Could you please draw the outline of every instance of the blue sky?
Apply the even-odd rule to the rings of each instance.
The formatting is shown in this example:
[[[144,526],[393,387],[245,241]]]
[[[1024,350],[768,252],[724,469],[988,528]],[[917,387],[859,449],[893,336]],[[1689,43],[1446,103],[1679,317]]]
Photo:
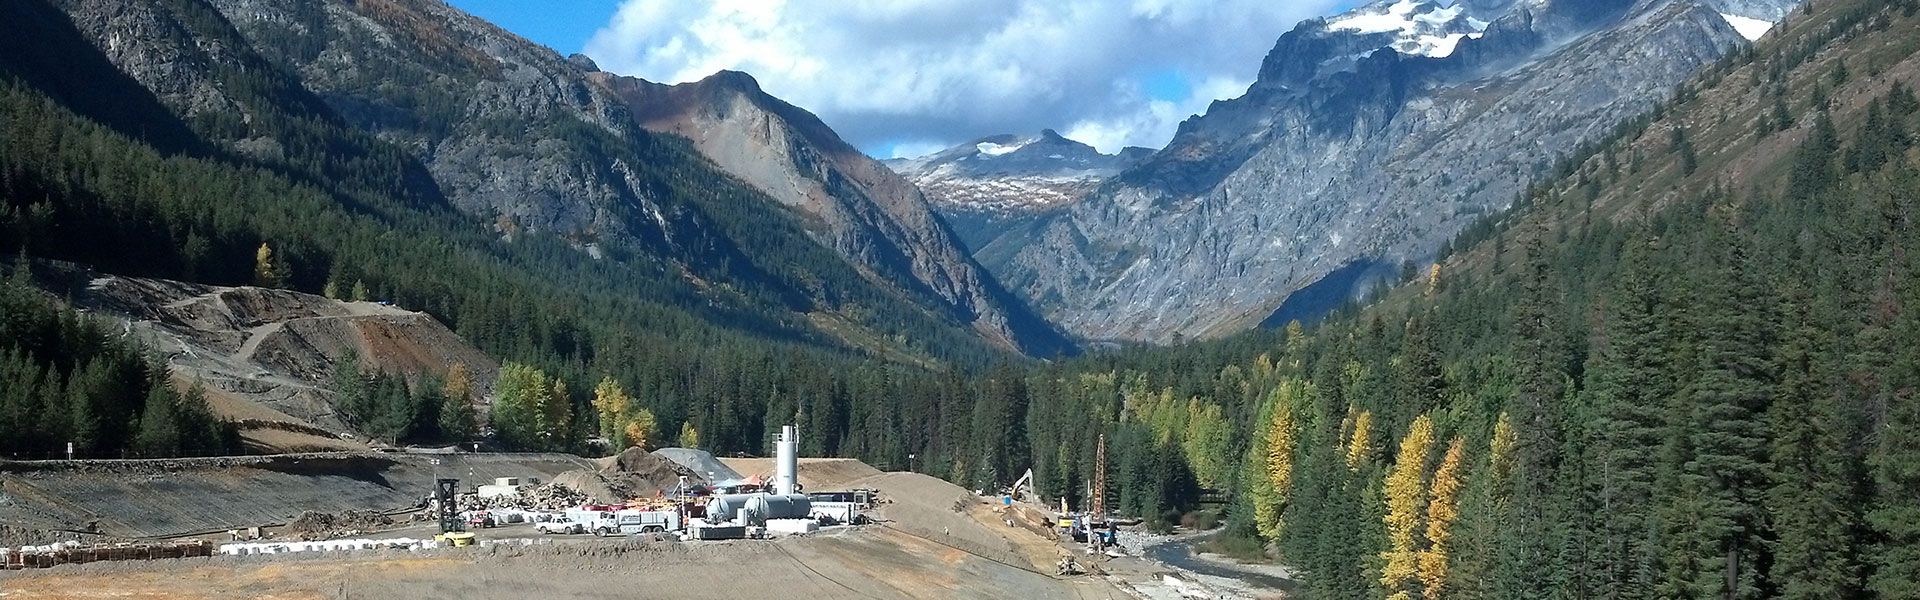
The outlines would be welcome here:
[[[579,53],[596,31],[610,23],[621,4],[622,0],[572,0],[560,3],[530,2],[523,0],[450,0],[449,4],[495,24],[511,32],[554,49],[564,55]]]
[[[606,70],[665,83],[693,81],[725,68],[753,74],[766,91],[815,113],[855,146],[877,157],[918,155],[995,133],[1031,134],[1048,127],[1112,153],[1128,145],[1155,147],[1165,144],[1180,120],[1204,111],[1209,102],[1241,95],[1276,39],[1300,20],[1339,11],[1357,4],[1354,0],[672,0],[576,0],[562,4],[516,0],[448,0],[453,5],[564,55],[583,51]]]

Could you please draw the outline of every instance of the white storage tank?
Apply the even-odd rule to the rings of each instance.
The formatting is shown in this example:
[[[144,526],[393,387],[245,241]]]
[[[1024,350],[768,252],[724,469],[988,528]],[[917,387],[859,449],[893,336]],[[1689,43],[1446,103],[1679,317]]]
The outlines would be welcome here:
[[[706,506],[706,517],[709,522],[720,523],[732,519],[738,511],[746,507],[748,500],[755,497],[762,496],[762,494],[734,494],[730,495],[718,495],[709,500]]]
[[[790,494],[788,495],[757,495],[747,500],[745,508],[751,525],[764,525],[768,520],[808,518],[811,503],[804,494]]]

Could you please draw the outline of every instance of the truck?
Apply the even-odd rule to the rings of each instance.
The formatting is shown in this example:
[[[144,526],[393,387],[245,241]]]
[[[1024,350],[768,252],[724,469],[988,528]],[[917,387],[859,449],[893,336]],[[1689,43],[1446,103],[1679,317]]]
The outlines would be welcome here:
[[[617,513],[611,523],[604,521],[596,522],[592,531],[596,536],[619,535],[631,535],[643,533],[660,533],[681,530],[681,521],[678,512],[623,510]]]
[[[588,526],[585,521],[576,521],[569,517],[562,516],[551,520],[535,523],[535,529],[544,534],[569,534],[586,533]]]

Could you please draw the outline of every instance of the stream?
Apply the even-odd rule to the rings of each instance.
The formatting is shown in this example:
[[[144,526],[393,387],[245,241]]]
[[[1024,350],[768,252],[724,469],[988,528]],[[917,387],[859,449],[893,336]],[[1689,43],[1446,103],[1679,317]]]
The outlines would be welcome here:
[[[1171,541],[1145,548],[1145,557],[1169,566],[1199,574],[1236,580],[1259,588],[1281,592],[1290,598],[1298,597],[1298,582],[1290,579],[1269,574],[1235,568],[1230,564],[1202,559],[1194,555],[1193,545],[1211,538],[1210,535],[1197,538]]]

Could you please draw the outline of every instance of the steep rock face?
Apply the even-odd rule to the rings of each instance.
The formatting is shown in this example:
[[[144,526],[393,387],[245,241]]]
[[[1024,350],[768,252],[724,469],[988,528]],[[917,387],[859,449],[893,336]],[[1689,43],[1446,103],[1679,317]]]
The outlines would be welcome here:
[[[1042,213],[1066,207],[1096,188],[1100,182],[1146,159],[1153,151],[1131,146],[1114,155],[1102,154],[1089,145],[1065,138],[1049,128],[1034,136],[995,135],[975,140],[927,156],[882,162],[921,188],[938,213],[947,220],[971,252],[978,252],[984,245],[1011,228]]]
[[[857,236],[825,237],[804,212],[780,210],[777,201],[729,176],[683,141],[642,129],[624,100],[599,83],[596,66],[586,57],[565,58],[435,0],[20,0],[36,10],[6,10],[32,18],[25,34],[43,39],[56,32],[76,52],[109,64],[177,126],[167,131],[214,151],[324,182],[347,203],[378,218],[389,200],[462,226],[484,226],[510,244],[536,233],[538,248],[556,242],[574,247],[581,261],[616,260],[647,299],[723,317],[721,326],[778,338],[833,339],[876,355],[909,361],[945,358],[972,360],[1006,349],[1057,350],[1060,337],[1001,292],[938,231],[937,218],[888,205],[899,193],[846,196],[844,221],[873,224]],[[49,56],[7,57],[0,70],[45,69]],[[841,186],[867,171],[848,165],[826,187]],[[119,127],[132,135],[152,138],[143,122]],[[833,137],[814,120],[813,140]],[[1040,332],[1035,341],[1024,338],[1027,325]]]
[[[813,234],[874,278],[909,295],[929,298],[991,342],[1043,357],[1065,350],[1068,344],[1056,331],[997,285],[969,255],[929,206],[926,197],[912,184],[843,141],[813,114],[764,93],[746,73],[723,71],[701,81],[671,86],[596,72],[593,79],[623,98],[642,128],[688,138],[702,154],[728,172],[803,215]]]
[[[1613,123],[1646,110],[1697,69],[1744,40],[1721,14],[1792,6],[1785,1],[1721,7],[1692,0],[1644,0],[1634,3],[1563,0],[1467,1],[1443,10],[1423,2],[1386,0],[1337,18],[1308,20],[1280,38],[1246,96],[1213,104],[1205,115],[1185,121],[1169,146],[1069,209],[1002,236],[980,259],[1067,331],[1089,338],[1162,342],[1230,333],[1259,324],[1295,292],[1336,271],[1422,259],[1480,215],[1504,207],[1557,156],[1606,133]]]

